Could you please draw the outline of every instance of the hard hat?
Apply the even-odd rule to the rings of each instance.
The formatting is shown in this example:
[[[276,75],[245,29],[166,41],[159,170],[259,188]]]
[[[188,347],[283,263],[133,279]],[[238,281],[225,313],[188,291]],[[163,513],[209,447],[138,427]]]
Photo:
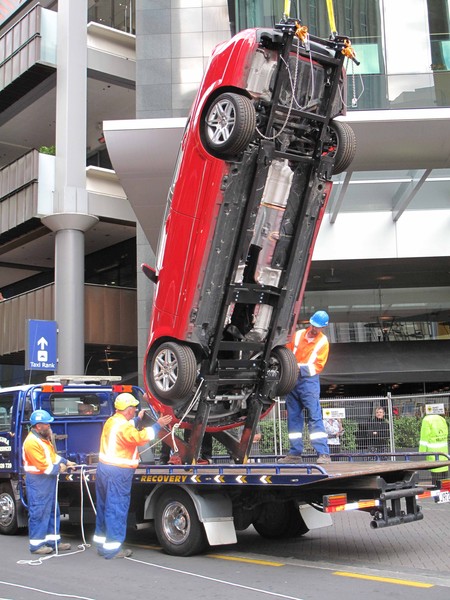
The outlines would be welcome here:
[[[42,423],[47,424],[51,423],[55,420],[54,419],[47,411],[40,409],[39,410],[35,410],[31,415],[30,420],[32,426],[34,426],[39,423]]]
[[[318,328],[322,328],[327,326],[329,322],[329,316],[326,311],[320,310],[319,310],[312,315],[309,321],[311,325]]]
[[[117,396],[115,400],[114,405],[117,410],[124,410],[131,406],[138,406],[139,402],[131,393],[122,393]]]

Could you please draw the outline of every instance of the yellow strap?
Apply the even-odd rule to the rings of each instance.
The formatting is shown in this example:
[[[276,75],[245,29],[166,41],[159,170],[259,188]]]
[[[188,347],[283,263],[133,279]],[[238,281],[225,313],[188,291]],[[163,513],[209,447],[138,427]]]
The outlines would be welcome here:
[[[333,4],[333,0],[327,0],[327,8],[329,21],[330,25],[331,33],[337,33],[337,30],[335,21]]]
[[[287,17],[289,17],[290,9],[290,0],[285,0],[284,5],[284,15]]]

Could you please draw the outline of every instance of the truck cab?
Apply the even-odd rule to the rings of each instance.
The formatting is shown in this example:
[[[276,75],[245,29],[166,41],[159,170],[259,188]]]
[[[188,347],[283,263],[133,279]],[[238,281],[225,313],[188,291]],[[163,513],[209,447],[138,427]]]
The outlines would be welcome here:
[[[39,385],[26,385],[0,389],[0,534],[13,534],[21,527],[26,527],[26,493],[22,463],[22,445],[30,427],[30,414],[37,409],[44,409],[55,418],[52,424],[53,442],[58,454],[80,465],[97,463],[101,432],[104,423],[114,412],[114,400],[117,394],[126,391],[131,392],[141,402],[143,393],[139,387],[119,384],[121,377],[66,377],[52,376],[47,378],[47,382]],[[62,511],[71,514],[72,495],[70,489],[63,488],[60,494],[60,503]]]

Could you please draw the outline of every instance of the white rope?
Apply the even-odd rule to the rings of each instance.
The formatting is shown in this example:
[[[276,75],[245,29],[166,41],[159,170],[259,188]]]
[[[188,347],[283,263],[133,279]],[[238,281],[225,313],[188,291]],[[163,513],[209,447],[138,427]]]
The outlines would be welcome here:
[[[78,545],[76,550],[62,554],[58,553],[57,524],[58,489],[59,485],[59,472],[56,477],[55,494],[54,521],[54,526],[55,550],[54,554],[44,555],[38,558],[29,560],[20,560],[15,564],[34,566],[42,565],[47,560],[58,557],[65,557],[86,551],[85,550],[91,546],[86,541],[84,531],[84,512],[83,489],[83,480],[85,482],[94,512],[96,515],[96,511],[90,491],[87,485],[87,480],[84,471],[84,467],[87,465],[78,465],[81,467],[80,482],[80,491],[81,495],[80,506],[80,517],[83,543]],[[79,598],[78,596],[66,596],[68,597]],[[63,594],[54,594],[63,596]]]

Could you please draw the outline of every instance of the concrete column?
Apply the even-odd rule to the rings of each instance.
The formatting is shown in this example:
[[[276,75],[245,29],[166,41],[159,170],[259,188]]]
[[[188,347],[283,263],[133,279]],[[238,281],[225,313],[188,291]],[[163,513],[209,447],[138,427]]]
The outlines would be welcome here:
[[[96,216],[88,214],[88,196],[86,188],[86,125],[87,103],[87,0],[58,0],[58,22],[56,128],[56,150],[55,189],[53,201],[53,213],[42,218],[42,222],[56,233],[55,240],[55,316],[58,326],[58,374],[79,375],[84,373],[84,233],[99,220]]]
[[[84,280],[84,232],[97,222],[99,218],[89,215],[62,213],[47,216],[41,219],[45,225],[56,232],[55,239],[55,316],[58,326],[58,364],[57,373],[65,375],[79,375],[84,373],[84,325],[85,321]]]

